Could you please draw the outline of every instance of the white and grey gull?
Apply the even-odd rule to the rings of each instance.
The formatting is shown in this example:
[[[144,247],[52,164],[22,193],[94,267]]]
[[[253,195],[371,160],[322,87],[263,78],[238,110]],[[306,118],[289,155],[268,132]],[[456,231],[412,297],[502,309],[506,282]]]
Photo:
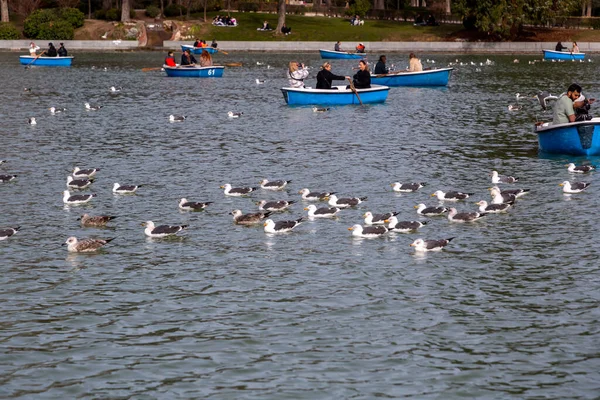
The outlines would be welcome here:
[[[185,198],[181,198],[179,202],[179,207],[181,210],[190,211],[202,211],[208,206],[214,202],[193,202],[189,201]]]
[[[289,180],[280,180],[270,181],[267,179],[262,179],[259,183],[261,187],[262,188],[268,190],[283,190],[287,184],[291,183],[293,181]]]
[[[317,208],[315,205],[311,204],[303,209],[308,211],[308,218],[331,218],[336,217],[337,213],[338,213],[342,210],[337,207],[325,207]]]
[[[231,184],[227,183],[227,184],[220,186],[220,188],[224,189],[224,194],[228,196],[232,196],[237,197],[249,195],[252,192],[257,190],[257,188],[253,187],[240,187],[234,188]]]
[[[82,227],[105,227],[109,221],[113,220],[118,217],[114,216],[102,215],[96,216],[92,216],[86,213],[77,218],[80,222]]]
[[[458,213],[457,208],[451,208],[447,216],[448,220],[452,222],[457,222],[461,223],[470,222],[474,222],[486,216],[486,213],[472,212],[466,212]]]
[[[334,194],[329,197],[328,204],[333,207],[346,208],[353,207],[361,203],[367,199],[367,197],[355,197],[343,198],[339,198]]]
[[[433,196],[438,198],[438,200],[455,201],[464,200],[468,198],[474,194],[472,193],[465,193],[457,191],[453,191],[445,192],[438,190],[432,194],[432,198]]]
[[[283,211],[289,208],[296,201],[288,201],[284,200],[276,201],[271,201],[261,200],[255,204],[257,204],[260,210],[275,212],[278,211]]]
[[[582,182],[574,182],[572,183],[568,181],[564,181],[558,185],[561,186],[564,193],[571,194],[580,193],[587,189],[590,185],[590,183]]]
[[[21,227],[17,226],[18,227],[8,227],[0,228],[0,241],[5,240],[14,235],[19,231]]]
[[[311,201],[320,201],[327,200],[329,196],[330,196],[336,193],[337,192],[312,192],[307,188],[302,188],[298,193],[302,195],[302,199],[304,200]]]
[[[289,232],[303,222],[303,218],[302,217],[295,220],[285,220],[276,222],[271,219],[267,219],[263,224],[265,233],[273,234]]]
[[[428,223],[430,221],[398,221],[397,216],[393,216],[386,220],[387,224],[388,223],[387,227],[390,232],[404,233],[408,233],[413,232],[417,230]]]
[[[144,232],[146,236],[156,238],[161,238],[174,235],[182,231],[188,227],[188,225],[161,225],[157,226],[151,221],[147,221],[141,225],[145,226]]]
[[[267,218],[273,213],[271,212],[261,212],[244,214],[241,210],[237,209],[230,212],[233,217],[234,223],[240,225],[255,225],[260,223]]]
[[[356,224],[351,227],[347,229],[352,231],[352,236],[356,237],[367,238],[373,238],[380,237],[388,233],[388,228],[382,225],[374,226],[370,226],[364,227],[359,224]]]
[[[450,210],[449,209],[449,208],[437,206],[429,206],[429,207],[422,203],[421,203],[413,207],[416,208],[418,214],[426,216],[437,216],[442,215]]]
[[[514,183],[518,181],[520,179],[512,176],[507,176],[499,175],[497,171],[495,171],[495,170],[490,173],[492,181],[492,183],[496,184],[501,183]]]
[[[141,185],[122,185],[118,183],[114,183],[113,187],[112,192],[116,194],[134,194]]]
[[[94,197],[96,197],[96,194],[79,194],[71,195],[69,191],[65,190],[63,193],[63,203],[71,205],[84,204],[90,201]]]
[[[568,167],[568,171],[574,173],[587,173],[597,169],[596,168],[596,167],[592,165],[583,165],[577,166],[573,163],[570,163],[566,165]]]
[[[399,214],[399,212],[391,212],[380,214],[374,214],[369,211],[368,211],[363,215],[364,217],[364,223],[367,225],[374,225],[385,224],[386,220]]]
[[[63,246],[67,246],[69,252],[75,252],[79,253],[88,252],[95,252],[101,249],[105,245],[116,238],[101,239],[87,238],[78,240],[76,237],[69,237]]]
[[[417,182],[405,183],[395,182],[391,184],[393,192],[414,192],[423,187],[427,184],[423,182]]]
[[[415,251],[419,252],[440,251],[449,244],[450,241],[454,239],[454,237],[450,238],[437,240],[425,240],[421,238],[417,239],[409,245],[415,248]]]
[[[77,179],[73,178],[74,177],[70,175],[68,176],[67,177],[67,186],[68,188],[81,190],[86,188],[90,186],[92,183],[92,181],[86,178]]]

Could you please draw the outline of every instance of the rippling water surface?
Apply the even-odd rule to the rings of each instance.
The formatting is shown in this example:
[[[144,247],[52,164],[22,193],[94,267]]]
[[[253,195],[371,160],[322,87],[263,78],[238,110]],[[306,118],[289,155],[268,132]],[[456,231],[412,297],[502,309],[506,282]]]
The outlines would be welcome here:
[[[542,88],[559,95],[573,80],[582,84],[588,97],[598,97],[597,63],[527,63],[539,57],[511,56],[421,55],[441,66],[457,60],[470,65],[458,66],[448,88],[392,88],[385,105],[335,107],[325,113],[285,105],[281,94],[287,62],[292,56],[312,66],[311,84],[321,62],[315,54],[217,54],[216,62],[244,62],[244,67],[226,69],[224,79],[181,79],[165,77],[160,71],[141,72],[162,62],[162,53],[77,54],[72,69],[22,68],[15,53],[0,53],[1,91],[0,159],[7,159],[0,172],[18,174],[18,181],[0,185],[0,226],[22,226],[21,232],[0,244],[0,398],[212,398],[225,399],[466,398],[596,398],[600,392],[599,319],[600,286],[597,209],[600,186],[596,174],[575,177],[566,172],[565,162],[596,163],[600,160],[538,154],[532,122],[548,117],[535,102],[521,99],[522,111],[507,112],[516,92],[529,95]],[[488,199],[491,169],[522,178],[514,187],[532,189],[510,212],[464,226],[436,217],[417,233],[392,235],[372,240],[354,239],[346,228],[361,222],[364,212],[398,211],[400,219],[421,219],[412,207],[419,203],[438,204],[429,194],[438,189],[474,192],[473,200],[456,205],[461,211],[474,210],[478,199]],[[273,219],[294,219],[306,214],[298,189],[337,191],[341,196],[369,196],[357,209],[343,210],[337,220],[306,221],[289,234],[267,236],[261,228],[235,226],[229,214],[232,209],[257,210],[253,202],[262,199],[297,200],[290,210]],[[88,192],[98,195],[89,205],[64,207],[61,199],[67,177],[74,166],[102,168]],[[258,191],[250,198],[226,198],[218,186],[225,184],[256,186],[261,178],[293,180],[285,192]],[[61,245],[69,236],[117,238],[97,254],[69,254]],[[140,224],[149,219],[158,224],[190,224],[187,234],[168,240],[147,239]],[[445,251],[417,256],[409,245],[417,237],[432,239],[455,237]],[[106,229],[81,228],[76,219],[82,213],[118,215]],[[566,179],[593,182],[587,193],[565,197],[557,184]],[[425,181],[428,186],[415,194],[394,194],[388,185],[395,181]],[[179,198],[215,202],[203,213],[180,212],[177,205]],[[135,196],[112,195],[113,182],[144,185]],[[354,61],[334,61],[334,72],[350,75]],[[387,59],[401,67],[407,63],[406,55],[390,54]],[[169,113],[189,116],[184,123],[168,123]],[[98,112],[85,112],[85,101],[105,106]],[[51,116],[48,107],[66,107],[68,112]],[[244,113],[241,119],[227,119],[229,110]],[[112,85],[124,87],[117,96],[107,93]],[[28,126],[27,117],[37,117],[38,126]],[[479,65],[490,57],[495,65]]]

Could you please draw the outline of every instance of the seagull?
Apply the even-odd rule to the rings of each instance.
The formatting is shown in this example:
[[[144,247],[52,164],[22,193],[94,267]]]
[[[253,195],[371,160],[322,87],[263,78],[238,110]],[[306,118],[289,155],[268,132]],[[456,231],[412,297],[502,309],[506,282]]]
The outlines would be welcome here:
[[[388,233],[388,228],[382,225],[374,227],[364,227],[359,224],[356,224],[351,227],[347,229],[352,231],[352,236],[357,237],[367,238],[371,238],[380,237]]]
[[[497,213],[506,212],[513,204],[514,206],[514,201],[511,201],[506,203],[496,204],[489,204],[484,200],[482,200],[474,204],[480,205],[479,206],[479,212],[482,213]]]
[[[5,228],[0,228],[0,241],[5,240],[10,237],[17,233],[20,229],[20,227],[9,227]]]
[[[72,189],[80,189],[78,190],[84,189],[88,187],[92,184],[92,181],[86,178],[80,179],[75,179],[70,175],[68,176],[67,177],[67,187],[71,188]]]
[[[508,111],[518,111],[522,109],[522,106],[520,105],[508,105]]]
[[[1,165],[7,162],[6,160],[0,160],[0,165]]]
[[[243,116],[243,112],[238,112],[240,113],[229,111],[228,113],[228,117],[231,118],[239,118],[242,114]]]
[[[454,238],[443,239],[439,240],[426,240],[419,238],[414,241],[414,242],[410,244],[411,247],[415,247],[415,251],[420,252],[437,251],[441,251],[444,247],[448,245],[450,241],[454,239]]]
[[[63,202],[66,204],[70,204],[74,205],[79,204],[83,204],[88,202],[94,197],[96,197],[96,194],[91,194],[71,195],[70,192],[66,189],[63,193]]]
[[[336,193],[337,192],[312,192],[307,188],[302,188],[298,193],[302,195],[302,199],[304,200],[313,201],[320,201],[327,200],[328,197]]]
[[[142,186],[143,185],[121,185],[118,183],[114,183],[112,191],[116,194],[131,194],[135,193],[138,188]]]
[[[169,121],[172,122],[183,122],[186,118],[186,116],[178,115],[170,115],[169,117]]]
[[[17,178],[17,175],[0,175],[0,182],[4,182],[3,183],[9,182]]]
[[[548,101],[551,100],[556,100],[559,98],[556,96],[552,96],[549,92],[545,91],[540,91],[534,98],[538,100],[539,103],[543,110],[547,110],[548,106]]]
[[[228,196],[244,196],[249,194],[252,192],[257,190],[257,188],[251,187],[233,188],[230,184],[226,184],[222,186],[219,187],[223,189],[224,189],[224,194]]]
[[[68,246],[68,252],[93,252],[97,251],[105,245],[116,238],[103,239],[99,239],[87,238],[79,240],[75,237],[69,237],[63,246]]]
[[[262,200],[256,203],[259,207],[260,210],[271,211],[273,212],[278,211],[283,211],[287,209],[287,208],[296,202],[294,201],[287,201],[283,200],[279,201],[273,201],[267,202],[266,200]]]
[[[512,176],[500,176],[496,170],[492,171],[490,175],[491,175],[492,183],[496,184],[501,183],[514,183],[518,181],[520,179]]]
[[[121,91],[122,87],[119,87],[111,86],[109,89],[111,93],[117,93]]]
[[[66,108],[62,108],[50,107],[49,109],[52,115],[67,111],[66,110]]]
[[[421,203],[413,207],[417,209],[417,213],[421,215],[430,216],[434,216],[441,215],[444,213],[449,211],[449,209],[444,207],[439,207],[431,206],[433,207],[428,207],[424,204]]]
[[[488,214],[476,212],[468,212],[458,213],[456,208],[450,208],[450,211],[447,217],[449,221],[462,223],[467,222],[473,222],[478,220],[486,216]]]
[[[29,93],[33,92],[32,91],[32,89],[30,88],[25,87],[24,90],[24,92]]]
[[[90,178],[96,175],[96,173],[100,170],[99,168],[81,169],[79,167],[75,167],[73,172],[72,175],[77,178]]]
[[[526,194],[531,190],[529,189],[508,189],[500,191],[500,189],[496,186],[490,188],[490,190],[494,189],[501,193],[503,195],[514,195],[516,199]]]
[[[189,202],[186,198],[182,198],[179,203],[179,208],[183,210],[190,211],[202,211],[209,205],[213,203],[214,202]]]
[[[399,212],[391,212],[383,214],[373,214],[369,211],[364,214],[364,221],[366,225],[374,225],[383,224],[387,221],[386,220],[399,214]]]
[[[257,60],[256,65],[259,65],[260,66],[265,64],[263,63],[258,61]]]
[[[261,80],[257,78],[256,81],[257,86],[259,84],[264,84],[265,82],[265,80]]]
[[[357,205],[361,203],[367,199],[367,197],[363,197],[361,198],[357,197],[349,198],[340,198],[338,199],[336,195],[332,194],[329,198],[328,204],[333,207],[346,208],[352,207]]]
[[[302,223],[303,219],[302,217],[295,220],[287,220],[274,222],[273,220],[269,219],[266,220],[263,225],[264,227],[264,232],[273,234],[289,232],[297,226]]]
[[[563,187],[563,192],[572,194],[573,193],[580,193],[587,189],[590,185],[590,183],[578,182],[571,183],[568,181],[564,181],[558,185]]]
[[[342,210],[337,207],[326,207],[318,208],[312,204],[303,209],[307,210],[309,218],[331,218],[336,217],[336,214]]]
[[[573,163],[570,163],[566,165],[568,167],[568,171],[574,173],[587,173],[596,169],[596,167],[591,165],[585,165],[577,166]]]
[[[101,35],[102,40],[103,39],[107,39],[109,31],[108,33],[108,31],[103,34],[105,35]]]
[[[158,238],[162,238],[168,236],[174,235],[188,227],[188,225],[163,225],[155,226],[152,221],[147,221],[141,224],[146,227],[144,231],[145,235],[149,237]]]
[[[259,223],[266,218],[272,214],[272,212],[243,214],[241,210],[237,209],[230,212],[233,216],[234,223],[241,225],[254,225]]]
[[[393,191],[396,192],[414,192],[426,185],[427,184],[423,182],[413,183],[405,183],[395,182],[390,185],[391,186]]]
[[[87,213],[76,219],[81,222],[81,227],[104,227],[110,221],[118,217],[115,216],[91,216]]]
[[[35,117],[31,117],[29,118],[28,119],[28,123],[31,125],[37,125],[36,119]]]
[[[313,112],[318,113],[326,112],[330,110],[330,107],[314,107],[312,108]]]
[[[494,188],[490,188],[490,190],[492,198],[491,204],[501,204],[505,203],[514,202],[516,199],[516,195],[511,193],[502,192],[496,187],[492,187]]]
[[[293,182],[290,180],[282,180],[270,181],[266,179],[264,179],[259,182],[261,188],[268,190],[282,190],[287,184]]]
[[[86,101],[85,106],[86,110],[91,111],[95,111],[99,110],[104,106],[98,105],[91,106],[89,102],[88,104]]]
[[[430,221],[401,221],[399,222],[396,216],[392,216],[385,222],[389,223],[387,227],[390,232],[407,233],[415,231],[428,223]]]
[[[443,191],[439,190],[430,195],[433,197],[434,196],[438,198],[438,200],[455,201],[464,200],[474,194],[472,193],[465,193],[456,191],[452,191],[444,193]]]

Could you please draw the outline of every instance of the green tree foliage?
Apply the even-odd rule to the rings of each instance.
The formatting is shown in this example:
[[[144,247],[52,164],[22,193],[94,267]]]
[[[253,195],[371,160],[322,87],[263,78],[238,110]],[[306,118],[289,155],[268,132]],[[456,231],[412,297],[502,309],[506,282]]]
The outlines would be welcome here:
[[[72,25],[68,22],[64,20],[59,20],[51,22],[47,22],[40,25],[38,33],[36,39],[47,40],[72,40],[74,37],[74,29]]]
[[[160,9],[157,7],[153,5],[151,5],[146,8],[145,13],[148,17],[152,18],[156,18],[160,13]]]
[[[23,32],[26,37],[35,39],[64,40],[71,40],[74,36],[74,28],[83,26],[85,15],[77,9],[73,8],[64,8],[62,9],[39,9],[30,14],[25,20]]]
[[[79,10],[75,8],[61,8],[58,13],[59,18],[66,21],[71,24],[72,28],[78,28],[83,26],[85,18],[85,14]]]
[[[15,40],[20,39],[21,36],[19,32],[11,23],[7,22],[1,22],[0,25],[0,40]]]
[[[362,18],[364,17],[371,8],[371,4],[370,0],[354,0],[354,1],[350,3],[348,10],[346,12],[347,15],[358,15]]]
[[[563,0],[559,1],[553,0],[455,0],[452,6],[453,11],[463,18],[466,28],[473,28],[489,35],[491,39],[515,38],[524,24],[532,24],[541,25],[551,23],[555,17],[567,15],[580,8],[580,0]]]
[[[55,9],[38,9],[32,13],[25,19],[23,32],[26,37],[37,39],[39,31],[42,24],[51,22],[56,20],[58,17]]]

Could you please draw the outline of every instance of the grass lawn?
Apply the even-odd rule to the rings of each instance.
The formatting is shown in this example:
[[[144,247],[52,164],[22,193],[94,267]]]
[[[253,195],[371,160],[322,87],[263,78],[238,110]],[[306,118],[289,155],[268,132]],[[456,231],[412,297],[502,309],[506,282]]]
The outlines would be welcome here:
[[[277,27],[277,14],[259,13],[229,13],[238,20],[238,27],[221,27],[215,26],[210,23],[200,23],[194,30],[192,35],[209,41],[214,38],[225,41],[241,40],[250,41],[335,41],[340,40],[344,42],[379,41],[439,41],[462,29],[462,25],[454,24],[442,25],[435,27],[415,27],[409,22],[374,20],[366,20],[363,26],[351,26],[348,19],[317,16],[286,15],[286,25],[292,28],[292,34],[284,36],[275,36],[273,31],[257,31],[256,29],[262,26],[264,20],[268,21],[271,27]],[[218,13],[208,13],[209,22]],[[202,15],[194,15],[195,18],[201,19]]]

